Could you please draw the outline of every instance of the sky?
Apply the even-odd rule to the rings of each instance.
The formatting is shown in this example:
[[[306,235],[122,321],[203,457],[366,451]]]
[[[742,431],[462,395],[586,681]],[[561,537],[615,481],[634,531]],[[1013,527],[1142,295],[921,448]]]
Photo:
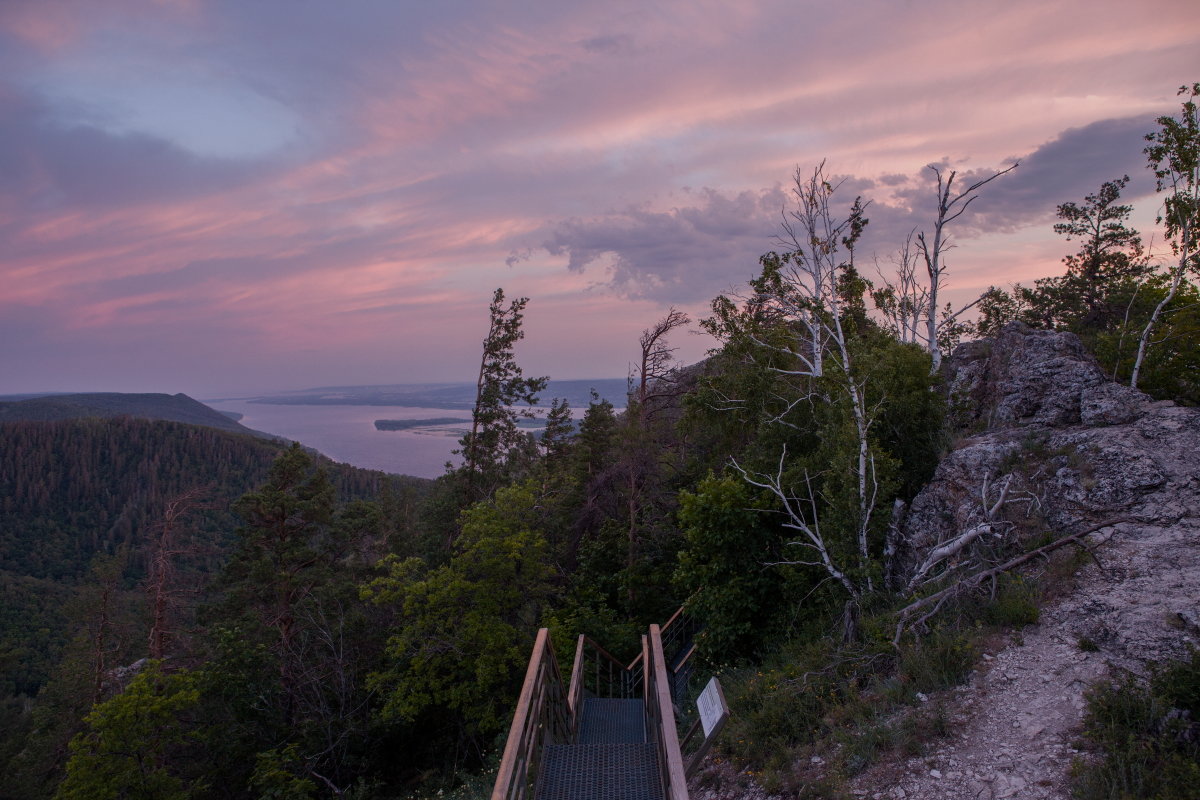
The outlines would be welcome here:
[[[674,306],[702,318],[712,298],[753,278],[759,255],[775,247],[793,176],[824,161],[847,205],[859,194],[872,201],[860,254],[883,270],[907,233],[932,221],[931,163],[970,177],[1020,161],[1020,168],[988,185],[952,230],[956,246],[948,255],[949,299],[964,303],[988,287],[1055,274],[1074,245],[1053,234],[1054,210],[1127,173],[1137,226],[1151,239],[1158,200],[1141,149],[1158,116],[1179,112],[1178,86],[1200,80],[1200,4],[1192,0],[862,0],[852,3],[769,0],[622,2],[437,0],[1,0],[0,5],[0,393],[51,391],[155,391],[217,397],[314,386],[474,380],[492,290],[530,297],[518,359],[527,372],[564,379],[620,377],[635,358],[638,334]],[[683,331],[672,339],[684,361],[701,359],[713,340]]]

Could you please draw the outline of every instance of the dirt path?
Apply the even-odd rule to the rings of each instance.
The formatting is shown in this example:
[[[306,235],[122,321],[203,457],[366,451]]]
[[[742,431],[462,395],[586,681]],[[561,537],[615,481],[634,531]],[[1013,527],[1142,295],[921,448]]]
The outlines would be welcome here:
[[[1098,550],[1103,568],[1089,565],[1079,574],[1076,589],[1043,609],[1040,622],[1012,636],[1009,645],[993,655],[985,655],[969,684],[928,700],[943,703],[950,721],[951,737],[932,743],[923,757],[881,763],[849,782],[852,796],[925,800],[1027,798],[1069,800],[1068,780],[1085,708],[1084,690],[1117,668],[1143,672],[1147,661],[1180,656],[1197,643],[1196,621],[1200,596],[1200,528],[1193,517],[1168,528],[1125,525]]]

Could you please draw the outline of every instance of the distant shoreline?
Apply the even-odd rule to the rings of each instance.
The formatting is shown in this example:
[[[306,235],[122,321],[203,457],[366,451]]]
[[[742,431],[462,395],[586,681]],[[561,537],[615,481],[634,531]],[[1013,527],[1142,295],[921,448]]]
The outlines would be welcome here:
[[[464,423],[470,423],[472,419],[459,417],[452,418],[446,417],[444,418],[409,419],[379,419],[374,421],[375,429],[382,431],[399,431],[422,427],[439,426]]]

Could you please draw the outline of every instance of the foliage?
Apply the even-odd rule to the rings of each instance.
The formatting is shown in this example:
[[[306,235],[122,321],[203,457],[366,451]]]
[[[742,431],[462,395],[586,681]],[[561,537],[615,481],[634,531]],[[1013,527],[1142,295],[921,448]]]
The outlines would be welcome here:
[[[1159,221],[1164,224],[1174,252],[1180,257],[1181,270],[1196,272],[1200,267],[1200,250],[1196,246],[1197,226],[1200,222],[1200,119],[1197,112],[1197,99],[1200,95],[1200,83],[1180,87],[1178,94],[1184,98],[1179,117],[1161,116],[1156,119],[1160,129],[1144,136],[1148,144],[1144,151],[1156,178],[1158,191],[1167,193],[1163,201],[1163,209]]]
[[[299,754],[297,745],[293,743],[280,750],[273,749],[257,755],[254,771],[250,779],[250,785],[257,794],[260,800],[312,800],[317,788],[310,778],[302,776],[304,770],[303,759]]]
[[[1088,739],[1099,751],[1100,762],[1080,766],[1075,772],[1075,794],[1082,800],[1157,798],[1187,799],[1200,797],[1200,651],[1194,651],[1189,660],[1160,666],[1147,684],[1128,673],[1116,682],[1097,686],[1089,692],[1085,732]]]
[[[498,490],[493,500],[475,505],[464,514],[459,549],[448,564],[429,570],[421,559],[384,559],[385,574],[365,585],[363,598],[395,608],[401,623],[387,639],[388,667],[372,675],[371,684],[383,694],[383,718],[414,719],[432,707],[453,715],[462,736],[478,747],[504,728],[550,587],[545,538],[538,528],[539,498],[533,485],[527,482]]]
[[[225,706],[233,719],[252,719],[261,734],[245,746],[255,747],[285,738],[306,753],[301,773],[319,774],[338,785],[346,785],[355,771],[353,762],[367,744],[369,720],[365,676],[381,644],[371,634],[371,624],[357,600],[357,588],[373,560],[367,537],[378,538],[376,509],[360,502],[336,507],[334,490],[325,472],[296,444],[279,455],[262,486],[233,504],[246,523],[238,531],[238,544],[220,580],[225,596],[212,613],[226,630],[237,629],[252,649],[244,649],[241,670],[253,685],[263,686],[255,700]]]
[[[1127,305],[1122,301],[1131,287],[1136,284],[1151,271],[1138,232],[1127,226],[1133,206],[1118,203],[1121,192],[1130,180],[1127,175],[1119,179],[1105,182],[1097,192],[1086,196],[1082,204],[1067,202],[1058,206],[1057,215],[1061,221],[1054,225],[1055,232],[1080,242],[1080,251],[1064,258],[1067,271],[1062,277],[1039,279],[1027,301],[1031,308],[1026,316],[1035,317],[1041,325],[1076,332],[1087,342],[1099,332],[1113,327],[1122,321]]]
[[[522,329],[523,311],[529,298],[516,298],[505,309],[503,289],[497,288],[489,309],[490,320],[488,335],[484,338],[471,431],[461,440],[462,474],[466,487],[467,500],[472,502],[488,497],[503,481],[503,468],[511,453],[526,443],[529,437],[518,428],[518,420],[523,416],[531,416],[532,412],[515,409],[518,404],[535,405],[537,393],[545,388],[548,378],[526,378],[515,360],[514,345],[525,336]]]
[[[196,676],[188,671],[165,673],[160,662],[150,661],[120,694],[96,706],[85,718],[87,729],[72,741],[66,777],[55,796],[56,800],[186,800],[202,787],[170,765],[173,755],[191,741],[184,718],[193,711],[199,699]]]
[[[697,485],[695,492],[681,493],[679,518],[685,540],[675,577],[688,597],[687,611],[705,623],[697,642],[700,655],[710,663],[738,661],[752,657],[774,631],[762,610],[779,607],[782,596],[782,580],[772,563],[780,561],[781,535],[755,507],[760,505],[744,481],[730,476],[719,478],[711,475]]]

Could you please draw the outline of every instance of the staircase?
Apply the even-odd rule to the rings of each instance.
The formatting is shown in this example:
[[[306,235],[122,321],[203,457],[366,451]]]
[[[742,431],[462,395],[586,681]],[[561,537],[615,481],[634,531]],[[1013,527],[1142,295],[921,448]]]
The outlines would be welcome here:
[[[642,654],[626,667],[586,636],[579,636],[569,686],[563,684],[546,628],[539,631],[491,800],[688,800],[684,766],[676,727],[673,695],[687,675],[681,672],[688,660],[691,633],[677,614],[661,629],[654,624],[642,638]],[[670,659],[664,656],[664,640],[669,643]]]
[[[659,769],[655,747],[646,737],[644,700],[633,699],[586,698],[576,743],[547,746],[535,795],[538,800],[663,800],[658,778]]]

